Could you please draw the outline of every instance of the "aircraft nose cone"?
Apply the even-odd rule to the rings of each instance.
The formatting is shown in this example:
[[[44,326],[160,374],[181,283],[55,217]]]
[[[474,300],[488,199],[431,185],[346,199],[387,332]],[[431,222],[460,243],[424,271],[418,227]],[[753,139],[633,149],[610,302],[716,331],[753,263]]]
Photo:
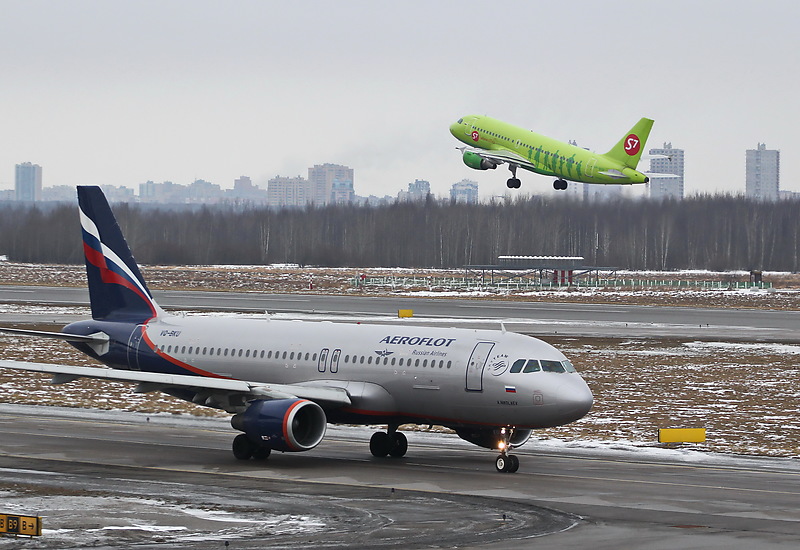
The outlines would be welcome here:
[[[457,132],[458,133],[461,126],[458,122],[451,124],[449,129],[451,134],[454,136],[457,136]]]
[[[557,395],[557,404],[560,415],[564,418],[567,423],[581,418],[587,414],[593,405],[593,396],[591,391],[582,378],[577,377],[569,383],[559,387]]]

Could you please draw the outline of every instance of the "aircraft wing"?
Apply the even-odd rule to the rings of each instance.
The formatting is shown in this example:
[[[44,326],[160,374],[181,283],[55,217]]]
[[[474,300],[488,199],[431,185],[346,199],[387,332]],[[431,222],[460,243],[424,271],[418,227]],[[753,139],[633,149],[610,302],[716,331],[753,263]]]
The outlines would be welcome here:
[[[87,367],[25,362],[9,360],[0,360],[0,368],[5,368],[53,374],[52,383],[57,384],[70,382],[80,378],[90,378],[139,383],[135,391],[140,393],[175,388],[204,391],[210,394],[238,394],[248,399],[274,399],[301,398],[331,406],[343,406],[352,404],[349,395],[342,387],[287,384],[269,384],[230,379],[124,370],[95,367]]]

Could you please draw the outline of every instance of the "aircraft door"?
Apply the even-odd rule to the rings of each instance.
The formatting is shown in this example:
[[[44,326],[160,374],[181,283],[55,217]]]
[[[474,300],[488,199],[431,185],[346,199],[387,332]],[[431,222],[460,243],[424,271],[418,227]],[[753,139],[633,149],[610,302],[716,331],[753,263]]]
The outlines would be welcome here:
[[[144,325],[139,325],[133,330],[129,340],[127,350],[127,360],[130,370],[140,370],[138,353],[140,344],[143,336]]]
[[[476,117],[466,117],[464,120],[464,131],[465,135],[470,136],[471,136],[474,128],[475,118]]]
[[[484,368],[490,353],[495,343],[491,342],[480,342],[475,346],[467,364],[466,379],[466,391],[479,392],[483,391],[482,381]]]
[[[594,176],[594,172],[597,160],[597,159],[593,157],[586,165],[584,170],[585,176],[592,177]]]
[[[322,373],[326,371],[326,365],[329,352],[329,348],[325,348],[321,350],[319,355],[318,366],[318,371]]]

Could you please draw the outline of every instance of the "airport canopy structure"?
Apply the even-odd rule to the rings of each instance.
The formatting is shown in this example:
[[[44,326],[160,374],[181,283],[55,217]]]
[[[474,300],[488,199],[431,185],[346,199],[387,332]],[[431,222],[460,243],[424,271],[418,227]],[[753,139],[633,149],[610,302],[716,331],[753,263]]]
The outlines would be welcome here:
[[[572,285],[576,278],[589,277],[593,274],[597,275],[600,271],[615,273],[617,268],[608,267],[586,266],[584,257],[578,256],[507,256],[498,256],[498,264],[488,265],[465,265],[465,273],[481,271],[481,280],[485,282],[488,271],[490,279],[489,284],[495,284],[495,277],[504,280],[520,278],[525,279],[537,278],[540,284],[546,281],[555,285]]]

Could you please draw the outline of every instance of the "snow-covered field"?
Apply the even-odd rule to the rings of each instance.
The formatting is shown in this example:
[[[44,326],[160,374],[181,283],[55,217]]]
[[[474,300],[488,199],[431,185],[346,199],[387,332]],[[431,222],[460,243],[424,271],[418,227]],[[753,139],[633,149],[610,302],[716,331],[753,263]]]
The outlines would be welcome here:
[[[328,268],[276,265],[272,266],[143,266],[142,271],[151,289],[188,289],[277,292],[331,293],[361,295],[397,295],[538,301],[562,301],[604,303],[783,309],[800,310],[800,274],[780,272],[764,272],[764,281],[772,283],[775,288],[768,290],[729,290],[725,287],[716,289],[654,287],[641,289],[607,287],[593,288],[559,288],[536,290],[499,288],[465,289],[423,284],[411,285],[392,284],[355,286],[361,275],[368,277],[407,277],[428,278],[432,280],[463,277],[464,270],[384,268]],[[85,272],[82,265],[40,265],[0,262],[0,283],[7,284],[70,286],[81,287],[85,285]],[[750,274],[744,271],[720,272],[683,270],[672,272],[615,272],[619,278],[682,281],[747,282]]]

